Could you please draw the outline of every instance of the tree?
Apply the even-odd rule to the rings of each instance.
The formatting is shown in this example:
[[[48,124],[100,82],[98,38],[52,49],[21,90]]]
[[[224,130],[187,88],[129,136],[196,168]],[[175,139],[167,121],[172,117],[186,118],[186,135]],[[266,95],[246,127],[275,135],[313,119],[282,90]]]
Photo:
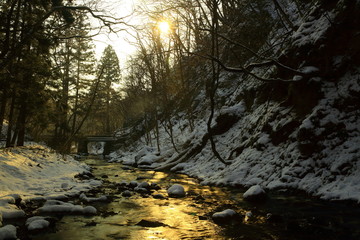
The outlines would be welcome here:
[[[59,105],[53,109],[61,110],[60,122],[61,128],[59,132],[63,135],[67,135],[69,131],[73,132],[76,124],[80,106],[80,95],[84,94],[80,89],[80,72],[76,77],[71,76],[71,58],[76,59],[75,53],[70,50],[75,39],[92,37],[87,34],[84,36],[77,22],[81,21],[81,17],[86,15],[91,16],[107,27],[109,31],[115,32],[114,26],[118,24],[124,24],[123,19],[99,14],[89,7],[72,5],[73,1],[69,0],[35,0],[31,1],[21,0],[5,0],[0,2],[0,47],[0,130],[5,119],[8,123],[7,146],[23,145],[25,137],[25,130],[35,119],[45,121],[41,125],[45,127],[50,123],[48,118],[38,117],[37,110],[45,110],[48,106],[52,107],[56,104],[51,103],[49,92],[53,91],[55,87],[61,86],[61,93],[56,96],[51,96]],[[64,49],[68,49],[68,57],[65,62],[70,64],[64,66],[62,81],[60,85],[53,73],[57,70],[52,68],[55,62],[49,59],[54,52],[49,49],[60,45],[66,41]],[[81,69],[85,62],[84,60],[78,60],[77,69]],[[72,27],[72,34],[67,34]],[[46,112],[43,116],[49,116]],[[71,118],[72,124],[68,124]]]
[[[90,27],[86,16],[82,14],[74,14],[77,20],[74,20],[73,27],[69,29],[61,30],[64,37],[59,39],[57,44],[52,50],[52,60],[54,67],[54,81],[53,96],[55,108],[54,113],[54,142],[63,146],[62,142],[70,142],[66,140],[73,135],[78,124],[78,118],[85,113],[82,102],[86,101],[94,73],[95,61],[94,52],[91,38],[88,37]],[[52,147],[58,147],[54,143]],[[69,149],[70,145],[65,148]],[[71,37],[73,36],[80,36],[78,37]]]
[[[111,126],[111,113],[112,115],[111,105],[118,96],[116,95],[116,91],[113,84],[118,84],[121,78],[120,71],[119,61],[116,53],[112,46],[108,45],[105,49],[99,63],[98,70],[102,69],[103,73],[100,79],[100,84],[97,96],[97,104],[96,102],[97,113],[100,114],[99,117],[104,116],[103,123],[104,121],[103,127],[104,133],[108,134],[112,133],[115,129]]]

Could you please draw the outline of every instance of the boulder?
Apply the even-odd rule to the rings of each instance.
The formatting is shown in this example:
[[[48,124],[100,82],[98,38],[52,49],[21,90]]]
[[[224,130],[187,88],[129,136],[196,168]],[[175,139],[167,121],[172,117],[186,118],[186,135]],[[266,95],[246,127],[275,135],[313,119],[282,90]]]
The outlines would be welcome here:
[[[134,188],[138,186],[138,182],[136,181],[131,181],[129,184],[130,189],[131,188]]]
[[[246,200],[250,202],[257,202],[266,200],[267,195],[266,194],[265,190],[259,185],[255,185],[251,187],[243,194],[244,201],[245,200]]]
[[[15,226],[11,225],[7,225],[3,227],[0,227],[0,239],[8,239],[6,240],[15,239],[13,240],[17,239],[17,230]]]
[[[164,198],[166,197],[161,194],[155,194],[154,193],[153,198],[158,199],[166,199]]]
[[[165,224],[158,221],[148,220],[143,219],[135,225],[138,225],[136,226],[147,227],[154,227],[152,228],[160,227],[169,226]]]
[[[40,216],[35,216],[27,219],[25,224],[28,230],[31,231],[37,231],[45,229],[49,227],[50,226],[50,222],[44,217]]]
[[[175,184],[171,186],[167,191],[169,197],[178,198],[185,197],[186,195],[186,194],[185,190],[183,186],[179,184]]]
[[[230,222],[240,216],[239,215],[239,214],[233,210],[231,209],[225,209],[227,210],[222,210],[224,211],[214,213],[212,216],[213,221],[218,224],[225,224]]]
[[[149,193],[149,190],[145,188],[139,187],[140,186],[136,187],[135,186],[134,191],[140,193],[145,193],[143,194]]]
[[[142,182],[137,186],[140,188],[150,189],[150,184],[147,182]]]
[[[127,190],[123,192],[122,195],[124,197],[131,197],[132,195],[132,193],[128,190]]]
[[[155,190],[159,190],[162,188],[156,183],[151,183],[150,188]]]

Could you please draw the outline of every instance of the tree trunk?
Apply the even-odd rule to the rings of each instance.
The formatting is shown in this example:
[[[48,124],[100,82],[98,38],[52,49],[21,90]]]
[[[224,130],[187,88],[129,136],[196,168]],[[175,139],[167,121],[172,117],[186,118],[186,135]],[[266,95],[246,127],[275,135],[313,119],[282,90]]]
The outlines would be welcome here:
[[[106,134],[110,134],[111,133],[110,120],[110,100],[111,82],[109,81],[107,81],[106,86],[106,117],[105,122],[106,120],[106,125],[105,130]]]
[[[272,0],[276,8],[279,12],[280,18],[282,18],[290,28],[294,30],[295,28],[293,24],[290,20],[289,16],[287,15],[282,7],[278,1],[279,0]]]
[[[11,143],[12,137],[12,133],[14,122],[14,114],[15,106],[16,96],[15,89],[12,94],[12,98],[9,112],[8,123],[7,135],[6,142],[6,147],[12,147]]]
[[[213,60],[211,63],[212,69],[212,78],[208,81],[207,92],[209,97],[210,103],[210,114],[209,118],[207,122],[207,128],[211,145],[212,150],[216,158],[224,164],[228,164],[220,155],[216,148],[215,142],[213,138],[213,132],[211,126],[212,120],[214,115],[215,107],[215,96],[219,79],[220,67],[218,63]],[[219,55],[218,32],[219,23],[218,18],[218,0],[212,0],[212,14],[211,37],[212,42],[211,47],[211,55],[216,59],[218,59]]]
[[[6,108],[7,104],[7,99],[8,95],[7,93],[7,89],[5,89],[4,88],[1,102],[0,111],[0,135],[2,135],[3,122],[4,122]]]
[[[25,95],[22,99],[19,115],[18,116],[17,125],[16,130],[17,128],[17,146],[24,146],[25,139],[25,135],[26,131],[25,130],[27,114],[27,94],[25,94]]]

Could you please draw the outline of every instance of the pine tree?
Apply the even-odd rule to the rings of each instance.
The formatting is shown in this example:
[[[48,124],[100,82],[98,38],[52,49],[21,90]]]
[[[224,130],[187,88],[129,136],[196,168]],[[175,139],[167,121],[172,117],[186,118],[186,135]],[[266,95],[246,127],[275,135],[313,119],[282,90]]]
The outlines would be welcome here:
[[[112,114],[111,105],[117,94],[113,86],[114,83],[119,83],[121,78],[120,71],[119,60],[115,51],[112,46],[108,45],[105,49],[101,58],[100,63],[98,67],[98,72],[102,71],[101,83],[99,88],[97,106],[99,117],[104,116],[103,123],[104,121],[103,128],[105,133],[110,134],[114,130],[111,126],[111,112]]]
[[[55,123],[54,132],[54,143],[60,143],[67,142],[67,146],[58,146],[54,145],[54,147],[64,147],[63,151],[69,150],[70,144],[69,138],[73,137],[79,123],[79,118],[85,111],[83,103],[87,101],[91,83],[94,74],[95,58],[91,38],[86,37],[90,28],[85,15],[81,14],[75,14],[76,19],[73,24],[74,28],[68,29],[61,33],[66,36],[65,39],[59,41],[59,44],[52,51],[55,75],[54,76],[54,89],[53,94],[55,102],[54,123]]]

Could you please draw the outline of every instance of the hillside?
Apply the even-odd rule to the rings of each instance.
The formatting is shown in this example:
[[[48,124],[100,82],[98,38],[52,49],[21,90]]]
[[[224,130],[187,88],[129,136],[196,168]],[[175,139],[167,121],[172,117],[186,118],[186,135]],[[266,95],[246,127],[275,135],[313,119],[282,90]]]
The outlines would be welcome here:
[[[144,136],[131,144],[123,144],[123,139],[138,131],[134,128],[118,131],[119,149],[111,155],[112,160],[142,167],[176,171],[199,178],[204,184],[251,186],[257,184],[269,189],[294,188],[325,199],[348,199],[360,201],[360,60],[360,1],[315,1],[308,4],[307,12],[301,17],[291,13],[292,9],[291,5],[287,5],[288,14],[292,16],[295,29],[285,34],[285,28],[274,28],[268,35],[269,42],[281,42],[273,50],[272,64],[252,69],[252,73],[270,81],[261,81],[250,74],[222,71],[216,95],[216,106],[212,127],[213,137],[218,152],[228,164],[223,164],[214,156],[207,131],[206,122],[210,114],[209,103],[204,91],[200,91],[193,102],[194,116],[194,127],[189,125],[185,112],[179,111],[172,115],[173,132],[175,149],[164,127],[160,127],[160,152],[153,146],[146,146]],[[250,58],[247,64],[252,64],[254,59]],[[280,64],[287,67],[274,68]]]

